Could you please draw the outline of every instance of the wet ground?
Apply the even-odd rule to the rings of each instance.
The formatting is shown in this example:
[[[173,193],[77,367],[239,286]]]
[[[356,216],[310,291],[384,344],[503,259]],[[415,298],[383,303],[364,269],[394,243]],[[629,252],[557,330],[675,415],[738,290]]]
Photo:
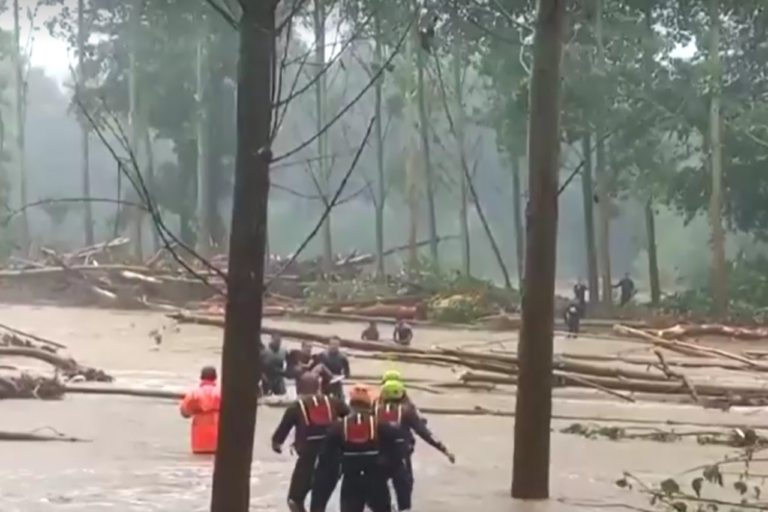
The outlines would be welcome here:
[[[2,512],[104,511],[192,511],[207,509],[212,461],[187,455],[187,424],[180,419],[173,403],[155,399],[72,396],[60,402],[10,401],[0,402],[0,430],[28,431],[44,427],[91,440],[87,443],[0,443],[0,508]],[[429,423],[458,456],[454,467],[433,451],[421,446],[416,458],[417,493],[415,510],[429,512],[465,511],[481,502],[485,511],[518,511],[624,510],[626,505],[648,506],[646,498],[617,488],[613,483],[625,470],[650,483],[721,458],[733,450],[719,447],[703,447],[687,441],[670,444],[592,440],[554,432],[552,450],[552,501],[535,505],[514,503],[509,497],[514,422],[512,418],[432,416]],[[193,383],[198,367],[218,360],[221,330],[188,325],[176,330],[162,315],[48,308],[6,307],[0,310],[0,322],[66,343],[80,362],[113,371],[120,384],[155,387],[182,386]],[[715,411],[694,407],[646,403],[630,404],[584,396],[556,400],[555,416],[581,419],[555,420],[556,431],[574,421],[585,423],[602,418],[615,425],[618,420],[640,419],[661,424],[668,420],[701,424],[768,424],[768,413],[761,410]],[[271,453],[268,439],[281,411],[262,407],[259,413],[252,482],[253,510],[284,510],[284,495],[292,461],[290,456]],[[443,395],[414,393],[420,404],[460,406],[482,405],[514,410],[514,394],[454,392]],[[416,344],[457,346],[495,341],[513,348],[514,335],[463,331],[426,330],[417,332]],[[591,339],[558,342],[559,350],[600,353],[637,351],[637,344]],[[287,328],[357,337],[360,325],[269,322]],[[452,370],[398,365],[407,377],[450,380]],[[355,360],[353,370],[361,374],[377,374],[395,363]],[[157,348],[149,332],[158,329],[164,332],[163,344]]]

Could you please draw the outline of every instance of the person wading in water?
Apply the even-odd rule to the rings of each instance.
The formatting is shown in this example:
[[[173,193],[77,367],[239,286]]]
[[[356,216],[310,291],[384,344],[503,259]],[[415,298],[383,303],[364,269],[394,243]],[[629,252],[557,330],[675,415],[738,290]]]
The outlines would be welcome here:
[[[191,419],[191,451],[195,454],[215,454],[217,446],[219,418],[220,405],[221,399],[220,389],[217,383],[217,370],[211,366],[204,366],[200,373],[200,382],[198,386],[187,393],[180,403],[180,412],[183,418]]]

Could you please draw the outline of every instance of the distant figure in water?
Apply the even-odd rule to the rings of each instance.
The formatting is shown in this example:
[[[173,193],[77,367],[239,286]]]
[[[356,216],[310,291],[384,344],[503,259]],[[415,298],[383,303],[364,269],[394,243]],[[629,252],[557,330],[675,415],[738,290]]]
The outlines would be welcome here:
[[[215,454],[217,445],[220,406],[221,398],[220,389],[217,382],[217,370],[211,366],[205,366],[200,373],[200,382],[198,386],[187,393],[180,404],[180,412],[183,418],[191,418],[191,449],[193,454]]]
[[[380,341],[380,335],[375,321],[371,321],[366,329],[364,329],[361,335],[361,340],[366,341]]]
[[[585,318],[586,308],[586,295],[589,288],[579,280],[573,287],[574,296],[581,318]]]
[[[563,319],[568,333],[567,338],[577,338],[580,328],[581,313],[578,304],[572,303],[565,308]]]
[[[403,319],[399,318],[396,323],[394,329],[393,334],[393,338],[394,342],[400,345],[405,346],[409,346],[413,338],[413,332],[411,326],[404,321]]]
[[[305,373],[310,372],[315,365],[317,357],[312,354],[312,344],[307,341],[302,341],[300,349],[289,350],[286,360],[286,376],[297,381]]]
[[[620,306],[623,307],[632,299],[636,292],[635,284],[631,278],[630,279],[629,273],[625,273],[624,277],[615,285],[614,284],[613,288],[619,288],[620,294]]]
[[[272,335],[270,341],[262,351],[261,355],[262,359],[262,389],[264,396],[275,395],[283,395],[286,393],[285,376],[287,353],[283,346],[279,335]]]
[[[343,399],[344,395],[343,388],[343,380],[349,378],[351,373],[349,361],[347,357],[341,350],[341,341],[338,337],[334,336],[329,339],[328,348],[318,356],[317,361],[318,366],[322,365],[323,371],[321,375],[322,381],[322,393],[338,398]]]

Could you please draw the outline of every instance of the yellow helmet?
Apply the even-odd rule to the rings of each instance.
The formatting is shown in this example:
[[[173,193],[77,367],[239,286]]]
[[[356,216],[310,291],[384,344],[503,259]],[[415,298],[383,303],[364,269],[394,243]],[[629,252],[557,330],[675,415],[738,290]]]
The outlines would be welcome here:
[[[394,400],[394,401],[401,400],[405,395],[405,388],[404,384],[400,381],[396,380],[390,380],[381,385],[380,396],[383,401],[387,401]]]
[[[400,372],[396,370],[388,370],[383,373],[381,381],[383,385],[390,381],[402,382],[402,376]]]

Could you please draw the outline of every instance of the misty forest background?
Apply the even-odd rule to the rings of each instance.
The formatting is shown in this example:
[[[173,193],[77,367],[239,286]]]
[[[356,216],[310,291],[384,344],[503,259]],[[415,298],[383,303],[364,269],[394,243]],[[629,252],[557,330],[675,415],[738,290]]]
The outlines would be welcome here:
[[[274,154],[294,153],[273,166],[269,211],[269,252],[289,255],[302,243],[337,190],[375,113],[380,110],[375,129],[326,226],[307,248],[306,257],[349,252],[368,253],[444,236],[445,241],[420,246],[420,263],[505,283],[483,217],[516,286],[526,194],[526,108],[534,5],[522,0],[459,1],[425,6],[402,0],[379,7],[379,1],[317,0],[306,3],[280,48],[282,123],[275,142]],[[701,301],[710,300],[709,284],[726,276],[730,294],[758,303],[756,279],[762,279],[768,232],[768,45],[765,41],[768,9],[757,1],[595,0],[572,15],[564,56],[563,143],[557,276],[566,291],[576,278],[593,281],[598,273],[614,282],[628,271],[646,296],[652,281],[654,255],[662,292],[694,290]],[[0,143],[3,199],[7,214],[0,233],[4,255],[36,247],[72,248],[124,234],[136,239],[140,222],[141,244],[135,244],[136,254],[151,255],[158,243],[149,217],[109,200],[137,200],[125,178],[120,178],[113,153],[124,159],[130,146],[166,223],[188,244],[209,255],[224,250],[230,213],[235,137],[237,32],[205,2],[170,0],[81,0],[80,5],[44,0],[41,5],[62,7],[54,19],[38,20],[37,8],[6,3],[3,8],[68,42],[76,54],[71,79],[63,85],[26,62],[35,45],[6,30],[0,36]],[[408,250],[387,257],[389,271],[408,264]],[[319,128],[338,118],[329,129],[308,144]],[[45,203],[13,215],[21,205],[38,201]],[[87,196],[94,202],[46,201]],[[728,261],[717,262],[721,245]],[[85,228],[90,214],[94,233]]]

